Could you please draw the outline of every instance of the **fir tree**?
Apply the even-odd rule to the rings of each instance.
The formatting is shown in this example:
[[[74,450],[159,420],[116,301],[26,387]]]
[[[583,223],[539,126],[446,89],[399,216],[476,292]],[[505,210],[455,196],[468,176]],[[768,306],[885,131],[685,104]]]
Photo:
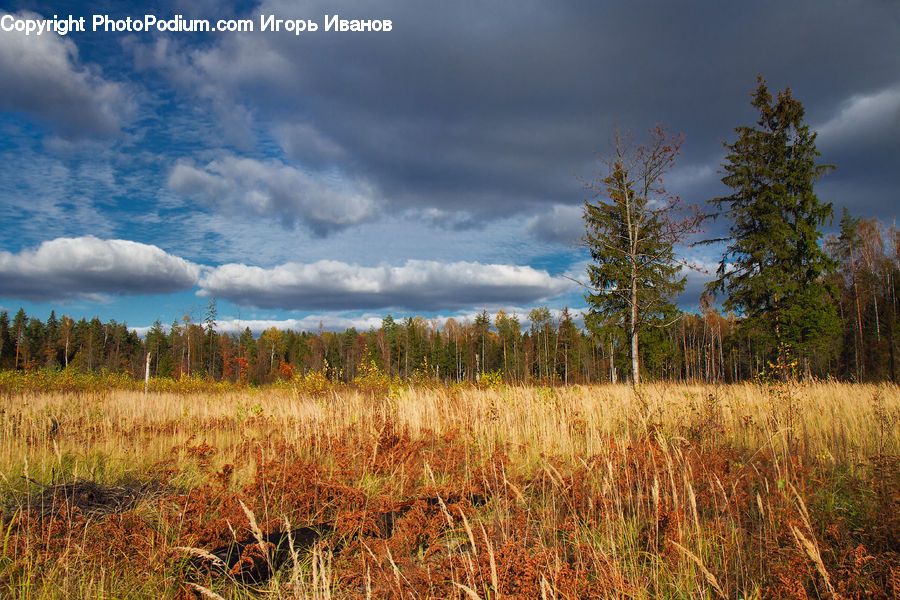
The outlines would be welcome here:
[[[208,350],[208,377],[215,377],[216,345],[217,305],[216,298],[213,296],[207,306],[207,310],[204,319],[204,325]]]
[[[59,322],[56,317],[55,310],[52,310],[46,324],[44,342],[45,366],[50,367],[55,367],[58,363],[57,357],[59,330]]]
[[[15,357],[14,364],[14,369],[19,369],[19,361],[23,348],[23,339],[28,318],[23,308],[20,307],[13,320],[12,329],[14,336]]]
[[[691,215],[679,218],[684,210],[678,198],[668,194],[662,186],[662,178],[673,166],[682,142],[681,135],[668,136],[664,128],[658,126],[651,131],[648,143],[636,147],[628,140],[617,136],[614,153],[605,166],[606,175],[599,185],[587,185],[599,202],[585,201],[586,243],[593,261],[587,269],[591,290],[585,297],[591,311],[586,317],[586,325],[593,332],[618,332],[630,348],[633,385],[640,383],[639,338],[641,331],[671,323],[677,310],[672,298],[684,289],[685,277],[680,274],[681,267],[674,254],[674,245],[696,230],[697,218]]]
[[[804,109],[787,88],[773,100],[761,75],[751,105],[761,113],[755,127],[737,127],[738,140],[728,145],[722,181],[733,190],[732,195],[711,200],[731,221],[727,247],[709,290],[726,293],[725,309],[735,311],[744,317],[744,324],[768,345],[779,366],[786,368],[798,354],[807,358],[818,349],[823,349],[839,328],[831,290],[822,278],[835,264],[819,245],[822,225],[832,217],[832,204],[820,202],[813,190],[814,183],[831,165],[817,165],[816,135],[803,121]]]
[[[8,367],[8,358],[11,354],[11,349],[13,345],[10,334],[10,325],[8,313],[6,310],[0,312],[0,369]]]

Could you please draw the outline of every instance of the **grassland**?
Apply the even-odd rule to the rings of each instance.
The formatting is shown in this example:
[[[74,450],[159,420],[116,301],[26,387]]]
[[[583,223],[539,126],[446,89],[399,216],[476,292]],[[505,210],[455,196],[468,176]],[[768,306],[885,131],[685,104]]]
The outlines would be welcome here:
[[[623,386],[524,387],[414,386],[380,390],[305,388],[229,390],[183,393],[112,390],[65,392],[19,390],[3,394],[0,418],[0,467],[2,498],[0,598],[533,598],[900,598],[900,390],[894,386],[813,383],[710,386],[649,385],[636,390]],[[332,529],[264,582],[247,586],[224,574],[192,569],[191,557],[238,539],[316,523],[328,523]],[[52,484],[93,481],[97,503],[125,489],[136,500],[93,512]],[[384,513],[397,516],[388,531],[378,520]]]

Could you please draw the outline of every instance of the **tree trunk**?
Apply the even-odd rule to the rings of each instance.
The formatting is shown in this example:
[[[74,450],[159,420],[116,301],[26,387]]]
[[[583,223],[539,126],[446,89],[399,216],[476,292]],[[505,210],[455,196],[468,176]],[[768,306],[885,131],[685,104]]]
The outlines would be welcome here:
[[[630,326],[632,370],[633,375],[632,380],[633,385],[636,386],[640,383],[638,346],[637,316],[637,284],[636,265],[632,261],[631,305],[631,322]]]
[[[614,341],[610,340],[610,371],[611,383],[614,384],[617,382],[616,372],[614,358],[614,347],[613,342]]]
[[[891,306],[891,317],[889,323],[888,335],[890,368],[890,377],[892,382],[896,383],[895,351],[894,344],[894,329],[896,325],[896,296],[894,287],[895,282],[889,269],[887,272],[887,283],[890,296]]]
[[[860,304],[858,286],[855,270],[855,265],[852,241],[849,246],[850,254],[851,276],[852,276],[854,291],[857,316],[858,334],[859,334],[858,343],[855,344],[855,350],[857,377],[857,381],[861,381],[862,377],[862,372],[859,355],[859,348],[863,341]]]
[[[144,390],[145,396],[149,390],[150,363],[151,359],[151,353],[147,351],[145,365]]]
[[[876,343],[880,344],[880,326],[879,319],[878,304],[877,300],[878,292],[877,288],[873,283],[873,296],[874,310],[876,333]],[[879,279],[877,277],[873,277],[873,280],[877,281]]]
[[[504,336],[503,343],[503,350],[504,366],[503,370],[504,372],[504,376],[508,378],[509,376],[507,361],[507,341]]]

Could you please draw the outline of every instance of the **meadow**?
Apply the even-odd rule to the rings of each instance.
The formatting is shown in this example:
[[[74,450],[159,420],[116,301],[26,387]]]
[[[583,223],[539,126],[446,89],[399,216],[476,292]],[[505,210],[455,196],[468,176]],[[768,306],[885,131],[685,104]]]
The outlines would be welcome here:
[[[0,386],[0,483],[2,514],[0,562],[0,598],[491,598],[573,599],[578,598],[900,598],[900,390],[895,386],[834,383],[752,383],[725,386],[654,384],[638,387],[603,385],[561,387],[433,384],[332,386],[309,379],[267,388],[204,387],[176,388],[156,382],[146,395],[137,385],[71,386],[64,391],[36,384]],[[241,571],[275,559],[277,549],[264,543],[268,534],[307,527],[317,532],[271,576],[248,582]],[[238,564],[218,571],[210,552],[239,540],[252,540]]]

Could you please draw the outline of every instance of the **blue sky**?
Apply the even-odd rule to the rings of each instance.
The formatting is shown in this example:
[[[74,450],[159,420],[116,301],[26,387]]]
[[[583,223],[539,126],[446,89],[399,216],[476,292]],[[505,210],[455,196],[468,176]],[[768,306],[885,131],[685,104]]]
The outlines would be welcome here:
[[[463,316],[502,309],[524,315],[534,306],[583,308],[582,292],[568,277],[582,278],[587,255],[580,245],[583,180],[591,179],[617,125],[639,135],[659,121],[687,139],[667,186],[690,204],[722,194],[719,165],[736,126],[755,121],[749,97],[761,72],[774,92],[790,85],[816,131],[823,160],[839,167],[816,187],[821,199],[891,223],[900,201],[900,3],[884,1],[714,2],[432,2],[249,2],[223,7],[218,2],[122,3],[3,3],[0,14],[9,31],[0,31],[0,220],[0,308],[45,318],[49,312],[122,321],[137,329],[187,316],[199,321],[215,296],[221,328],[272,325],[301,329],[369,327],[386,315]],[[93,16],[117,19],[251,19],[254,32],[92,31]],[[18,23],[54,17],[85,17],[86,32],[25,34]],[[390,32],[324,31],[326,14],[343,18],[390,20]],[[260,32],[261,17],[315,21],[318,32]],[[709,248],[685,251],[685,258],[708,268],[720,258]],[[695,305],[704,276],[691,271],[682,305]]]

